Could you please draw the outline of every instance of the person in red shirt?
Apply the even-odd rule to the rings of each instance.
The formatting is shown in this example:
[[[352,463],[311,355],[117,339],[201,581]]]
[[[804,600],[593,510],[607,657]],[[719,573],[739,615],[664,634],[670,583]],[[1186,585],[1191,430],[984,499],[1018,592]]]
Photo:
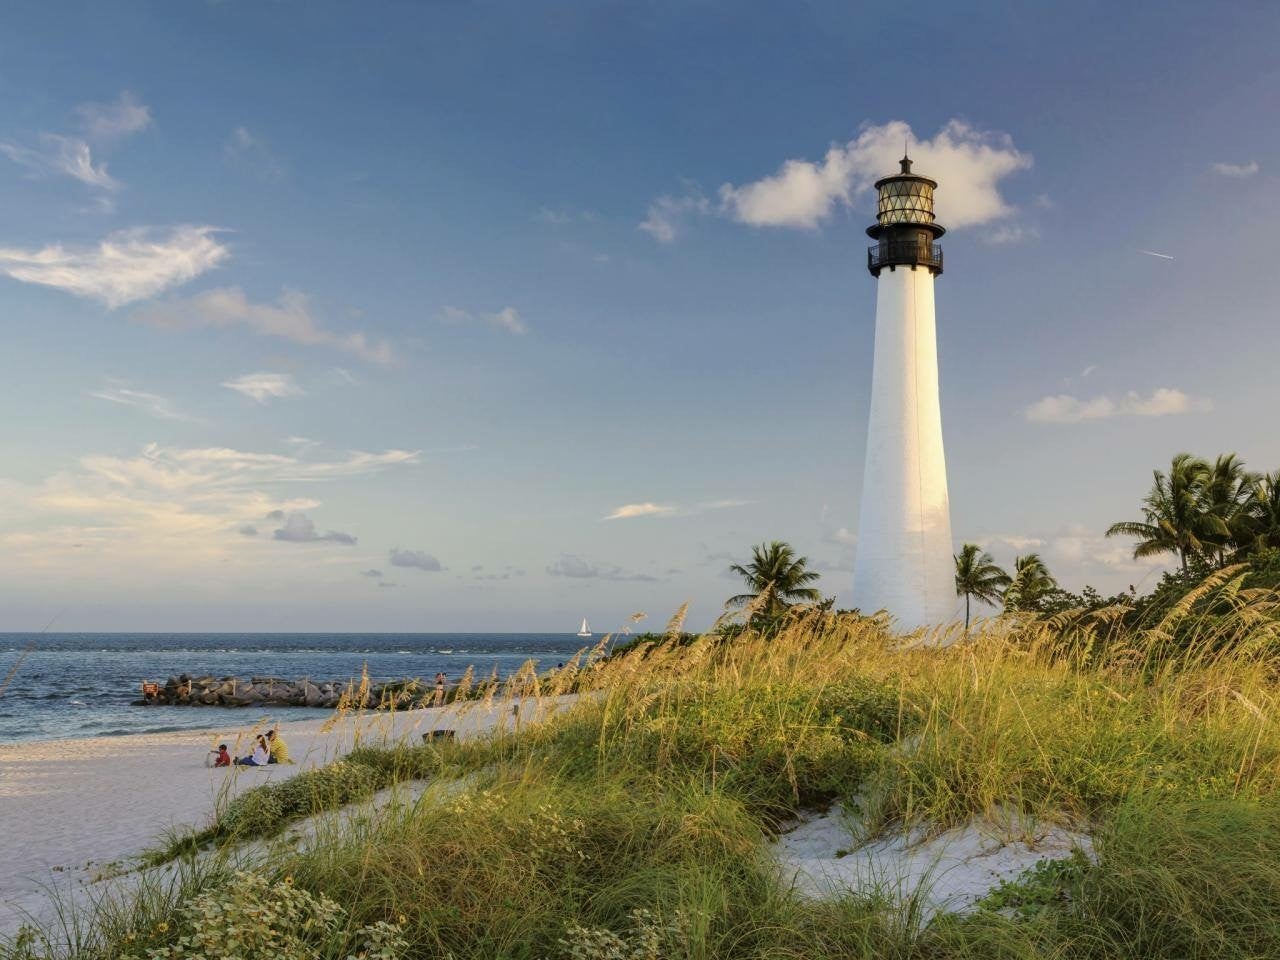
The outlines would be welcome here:
[[[229,767],[231,764],[231,758],[228,751],[227,744],[219,744],[214,765],[216,767]]]

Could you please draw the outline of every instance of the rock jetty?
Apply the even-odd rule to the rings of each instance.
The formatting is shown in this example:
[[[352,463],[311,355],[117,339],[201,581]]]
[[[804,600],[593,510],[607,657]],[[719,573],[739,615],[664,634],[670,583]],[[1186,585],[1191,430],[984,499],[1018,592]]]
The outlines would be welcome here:
[[[254,706],[335,708],[340,705],[354,709],[413,708],[433,705],[437,694],[435,684],[415,679],[363,684],[356,681],[320,681],[307,678],[291,681],[273,677],[254,677],[247,679],[232,677],[195,676],[184,674],[169,677],[163,684],[152,681],[143,681],[141,697],[133,705],[244,707]],[[451,690],[445,693],[445,701],[453,699]]]

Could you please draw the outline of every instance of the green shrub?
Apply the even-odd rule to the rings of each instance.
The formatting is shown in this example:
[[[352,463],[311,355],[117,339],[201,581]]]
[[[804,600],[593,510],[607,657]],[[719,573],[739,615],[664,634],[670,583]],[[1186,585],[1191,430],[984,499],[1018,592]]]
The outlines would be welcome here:
[[[399,960],[408,946],[398,926],[382,921],[361,927],[348,934],[345,930],[345,911],[334,901],[293,886],[290,877],[274,884],[256,873],[238,872],[228,884],[207,890],[182,906],[175,927],[163,922],[144,935],[144,939],[160,938],[165,943],[146,948],[144,955],[128,954],[122,960],[238,960],[312,960],[319,957],[337,957],[352,949],[364,960]]]

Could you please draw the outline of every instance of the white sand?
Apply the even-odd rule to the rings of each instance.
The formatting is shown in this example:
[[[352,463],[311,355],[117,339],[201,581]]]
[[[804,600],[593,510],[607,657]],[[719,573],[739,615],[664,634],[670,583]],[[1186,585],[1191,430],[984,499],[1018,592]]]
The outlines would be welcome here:
[[[28,912],[42,916],[49,886],[71,891],[100,877],[127,869],[146,848],[159,845],[167,830],[207,826],[218,800],[265,782],[284,779],[324,763],[350,750],[354,742],[418,741],[422,731],[451,728],[464,738],[518,723],[529,723],[573,699],[567,696],[556,702],[527,702],[515,718],[510,700],[485,708],[476,704],[343,719],[324,732],[325,720],[289,723],[287,710],[274,714],[295,763],[287,766],[206,768],[203,761],[210,747],[226,741],[233,755],[247,754],[254,735],[267,727],[247,711],[210,711],[210,721],[228,723],[220,730],[49,741],[0,745],[0,933],[13,932]]]
[[[875,838],[865,844],[859,837],[858,824],[837,805],[824,814],[811,815],[777,839],[772,850],[785,876],[800,895],[822,899],[853,893],[881,892],[903,903],[917,896],[923,924],[941,911],[965,913],[1003,881],[1015,879],[1041,859],[1067,859],[1077,847],[1090,857],[1094,856],[1089,836],[1053,826],[1041,826],[1014,816],[997,823],[976,821],[929,838],[919,829]]]

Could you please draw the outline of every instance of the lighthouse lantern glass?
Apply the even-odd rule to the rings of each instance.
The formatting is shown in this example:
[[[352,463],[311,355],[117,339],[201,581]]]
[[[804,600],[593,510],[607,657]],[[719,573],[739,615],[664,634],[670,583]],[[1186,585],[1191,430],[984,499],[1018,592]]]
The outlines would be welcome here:
[[[877,220],[882,225],[901,223],[934,223],[933,202],[933,186],[925,180],[905,179],[891,179],[880,185]]]

